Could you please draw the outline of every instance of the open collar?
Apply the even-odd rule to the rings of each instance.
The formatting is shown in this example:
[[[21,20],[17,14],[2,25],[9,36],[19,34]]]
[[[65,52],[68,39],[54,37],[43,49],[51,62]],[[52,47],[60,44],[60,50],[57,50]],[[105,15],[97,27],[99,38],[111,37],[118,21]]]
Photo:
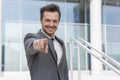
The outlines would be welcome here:
[[[50,39],[55,39],[55,36],[52,37],[52,38],[48,35],[41,29],[41,32]]]

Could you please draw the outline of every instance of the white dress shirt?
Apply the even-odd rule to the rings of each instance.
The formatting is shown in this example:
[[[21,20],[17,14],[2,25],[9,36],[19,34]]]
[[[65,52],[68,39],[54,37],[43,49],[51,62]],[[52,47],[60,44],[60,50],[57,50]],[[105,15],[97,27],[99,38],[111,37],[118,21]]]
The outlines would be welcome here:
[[[57,53],[57,62],[58,66],[61,60],[62,54],[62,47],[60,43],[55,39],[53,41],[56,53]]]

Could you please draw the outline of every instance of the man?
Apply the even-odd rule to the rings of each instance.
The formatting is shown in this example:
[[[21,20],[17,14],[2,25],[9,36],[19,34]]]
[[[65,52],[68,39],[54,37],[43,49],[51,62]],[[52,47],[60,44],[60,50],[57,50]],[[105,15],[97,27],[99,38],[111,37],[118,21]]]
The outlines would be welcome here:
[[[56,30],[57,30],[61,15],[60,11],[58,6],[54,4],[50,4],[50,5],[45,6],[41,8],[40,12],[41,14],[41,19],[40,21],[42,25],[42,29],[37,33],[36,34],[30,33],[27,34],[24,39],[24,43],[27,59],[29,70],[30,70],[31,80],[68,80],[68,73],[66,57],[65,50],[65,46],[63,41],[56,36],[54,35]]]

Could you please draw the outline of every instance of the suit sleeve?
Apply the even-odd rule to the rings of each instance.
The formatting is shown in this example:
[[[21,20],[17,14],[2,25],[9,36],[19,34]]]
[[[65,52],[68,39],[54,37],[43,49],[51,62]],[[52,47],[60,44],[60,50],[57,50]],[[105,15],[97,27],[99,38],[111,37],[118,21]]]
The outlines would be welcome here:
[[[65,51],[65,57],[64,55],[65,59],[65,63],[64,66],[65,64],[64,71],[64,80],[69,80],[68,71],[67,61],[66,56],[66,49]],[[64,48],[65,50],[65,46],[64,44]]]
[[[68,73],[67,61],[65,59],[65,64],[64,75],[64,80],[69,80]]]
[[[66,57],[66,53],[65,44],[63,40],[59,39],[59,40],[63,47],[63,51],[64,55],[63,53],[64,57],[63,55],[64,59],[63,57],[64,61],[63,62],[65,63],[63,64],[64,66],[64,70],[63,74],[64,76],[64,80],[69,80],[68,71],[67,61]]]
[[[24,44],[25,50],[27,55],[33,55],[37,53],[38,51],[34,49],[33,44],[34,40],[38,39],[37,38],[37,35],[35,34],[30,33],[26,35],[24,39]]]

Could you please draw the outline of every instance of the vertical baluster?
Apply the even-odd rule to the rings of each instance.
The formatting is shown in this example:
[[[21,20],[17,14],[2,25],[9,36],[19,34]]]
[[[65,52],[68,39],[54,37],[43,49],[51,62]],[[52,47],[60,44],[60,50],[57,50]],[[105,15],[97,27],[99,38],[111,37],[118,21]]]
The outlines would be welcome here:
[[[80,48],[79,44],[77,44],[77,48],[78,52],[77,50],[78,60],[78,80],[81,80],[81,75],[80,62]]]
[[[73,57],[72,59],[73,55],[73,44],[71,39],[70,44],[70,80],[73,80]]]

